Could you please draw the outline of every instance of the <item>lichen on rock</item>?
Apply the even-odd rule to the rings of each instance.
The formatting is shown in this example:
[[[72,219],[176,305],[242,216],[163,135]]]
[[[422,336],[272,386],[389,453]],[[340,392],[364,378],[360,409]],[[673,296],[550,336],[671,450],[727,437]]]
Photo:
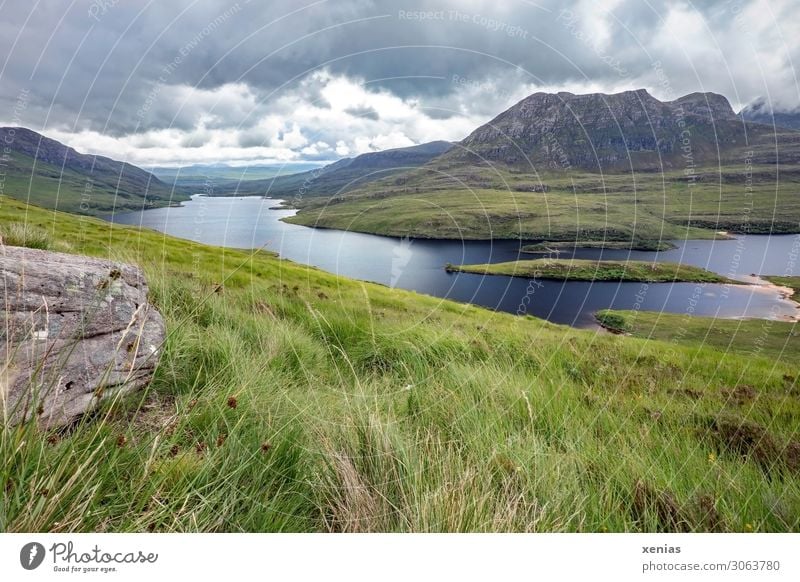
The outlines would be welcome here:
[[[4,326],[0,330],[0,408],[4,422],[15,424],[35,417],[44,428],[63,426],[94,409],[104,400],[143,388],[152,378],[165,336],[164,322],[160,314],[148,301],[145,277],[138,267],[107,260],[24,248],[0,247],[0,273],[3,289],[3,303],[0,314]]]

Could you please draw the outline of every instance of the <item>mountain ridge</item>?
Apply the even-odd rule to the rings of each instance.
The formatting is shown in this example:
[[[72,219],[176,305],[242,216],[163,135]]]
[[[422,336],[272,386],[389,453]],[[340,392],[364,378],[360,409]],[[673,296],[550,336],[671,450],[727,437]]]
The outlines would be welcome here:
[[[713,160],[719,151],[743,144],[748,139],[746,124],[736,114],[725,96],[713,93],[691,93],[671,101],[659,101],[643,88],[614,94],[593,93],[579,95],[567,92],[549,93],[537,92],[527,97],[476,129],[459,143],[460,149],[449,156],[456,160],[523,165],[553,169],[568,169],[574,167],[592,171],[613,171],[628,168],[639,169],[677,166],[687,147],[691,148],[695,163]],[[761,128],[751,127],[751,131],[759,135],[765,132]]]

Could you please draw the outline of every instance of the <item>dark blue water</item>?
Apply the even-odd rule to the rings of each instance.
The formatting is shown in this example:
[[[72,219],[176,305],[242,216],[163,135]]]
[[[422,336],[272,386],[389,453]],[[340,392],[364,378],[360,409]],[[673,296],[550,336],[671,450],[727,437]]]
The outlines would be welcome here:
[[[274,209],[279,201],[256,198],[218,198],[196,197],[181,207],[155,209],[113,216],[113,222],[147,227],[175,236],[214,245],[238,248],[265,248],[279,253],[284,258],[315,266],[346,277],[365,280],[514,313],[529,314],[555,322],[581,327],[596,326],[593,313],[602,308],[636,309],[732,318],[753,317],[776,319],[797,316],[798,307],[773,288],[729,285],[699,285],[691,283],[652,284],[597,282],[572,282],[464,274],[447,274],[443,269],[444,264],[487,263],[519,259],[519,241],[451,241],[407,240],[342,231],[316,229],[283,223],[280,218],[292,215],[294,210]],[[557,255],[566,257],[671,261],[698,266],[736,279],[749,280],[751,275],[794,275],[799,273],[800,235],[749,235],[726,241],[678,241],[679,248],[661,253],[617,250],[582,249]],[[524,253],[521,258],[537,258]]]

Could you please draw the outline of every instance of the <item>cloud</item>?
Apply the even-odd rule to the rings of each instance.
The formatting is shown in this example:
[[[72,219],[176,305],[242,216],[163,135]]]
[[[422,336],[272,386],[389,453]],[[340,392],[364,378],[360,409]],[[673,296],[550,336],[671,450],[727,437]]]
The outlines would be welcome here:
[[[355,117],[360,117],[377,121],[380,119],[380,115],[378,113],[373,107],[367,106],[358,106],[352,107],[345,109],[345,113],[346,113]]]
[[[800,95],[793,65],[800,54],[800,23],[793,0],[726,0],[698,2],[679,0],[617,0],[603,4],[588,0],[524,0],[501,2],[494,0],[274,0],[270,2],[181,0],[145,3],[43,0],[36,3],[6,3],[0,17],[0,122],[27,125],[83,150],[120,156],[138,163],[182,163],[217,161],[331,159],[381,148],[439,139],[457,140],[527,94],[538,90],[605,91],[645,87],[659,98],[673,98],[696,90],[724,93],[737,108],[763,95],[776,110],[797,108]]]

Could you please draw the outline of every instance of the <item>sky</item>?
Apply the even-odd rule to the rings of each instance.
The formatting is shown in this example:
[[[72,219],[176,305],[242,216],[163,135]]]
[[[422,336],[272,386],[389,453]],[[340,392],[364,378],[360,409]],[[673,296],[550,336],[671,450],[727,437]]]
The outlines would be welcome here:
[[[736,110],[760,98],[778,112],[800,107],[800,87],[794,67],[800,56],[800,23],[797,0],[730,0],[693,2],[666,0],[553,1],[549,0],[237,0],[150,0],[0,0],[0,124],[26,126],[84,152],[101,154],[141,165],[175,166],[198,163],[279,163],[333,160],[362,153],[442,139],[457,141],[524,97],[537,91],[610,92],[644,88],[661,100],[671,100],[697,90],[724,94]]]

